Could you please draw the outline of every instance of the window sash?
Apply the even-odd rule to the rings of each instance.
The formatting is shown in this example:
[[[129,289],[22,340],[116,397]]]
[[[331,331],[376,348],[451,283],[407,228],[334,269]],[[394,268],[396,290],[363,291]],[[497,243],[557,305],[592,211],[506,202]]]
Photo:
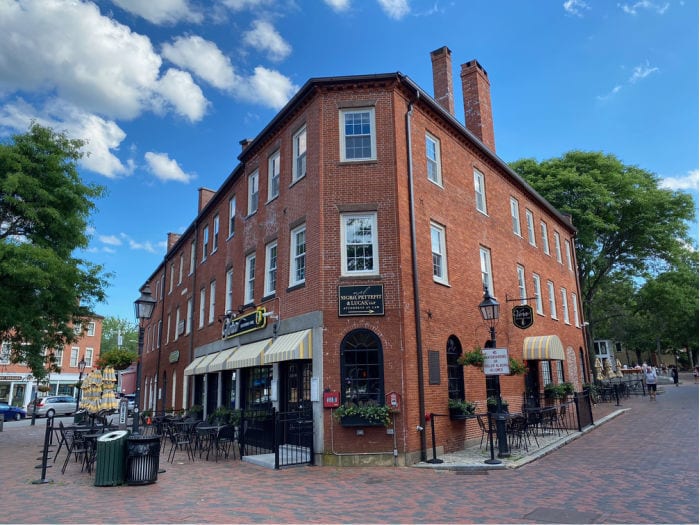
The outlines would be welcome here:
[[[266,248],[266,258],[265,287],[265,294],[266,296],[274,294],[276,292],[277,272],[277,243],[276,242],[269,244]]]
[[[376,214],[343,214],[341,218],[341,262],[343,275],[361,275],[378,274],[378,248],[377,221]]]
[[[572,293],[571,296],[572,307],[573,311],[574,323],[577,328],[581,327],[580,326],[580,320],[578,306],[578,301],[576,293]]]
[[[474,182],[476,205],[476,209],[481,212],[486,214],[486,200],[484,184],[484,175],[480,172],[478,170],[474,170]]]
[[[257,170],[250,174],[248,178],[248,216],[256,212],[258,208],[258,191],[259,193],[258,182],[259,174]]]
[[[269,157],[268,168],[268,201],[273,199],[279,196],[280,184],[280,152],[278,150]]]
[[[565,253],[567,262],[567,266],[570,271],[573,270],[572,262],[571,249],[571,245],[569,241],[565,239]]]
[[[521,266],[517,266],[517,272],[519,291],[520,296],[522,305],[527,304],[527,295],[525,277],[525,269]]]
[[[252,254],[246,257],[245,284],[245,304],[254,303],[254,295],[255,273],[255,256],[256,255]]]
[[[491,295],[491,296],[495,296],[495,291],[493,287],[493,280],[491,262],[490,249],[482,247],[480,249],[480,259],[482,278],[482,284],[487,287]]]
[[[295,134],[293,140],[294,157],[293,166],[293,183],[306,175],[306,160],[307,142],[306,127],[304,127]]]
[[[511,207],[511,211],[513,231],[515,235],[521,236],[521,230],[519,212],[519,204],[517,200],[511,197],[510,203]]]
[[[293,230],[291,233],[291,249],[290,251],[292,260],[290,266],[290,285],[295,285],[305,282],[306,258],[306,227],[302,226]]]
[[[433,271],[433,279],[443,283],[448,281],[447,274],[446,247],[445,230],[443,227],[436,224],[431,224],[431,244]]]
[[[213,224],[212,247],[212,254],[218,249],[218,239],[220,223],[220,219],[218,214],[213,217]]]
[[[73,347],[71,348],[70,359],[70,367],[75,368],[79,367],[78,366],[78,362],[79,347]]]
[[[548,238],[547,224],[543,222],[540,223],[541,236],[543,245],[543,249],[544,253],[548,255],[550,254],[550,250]]]
[[[200,290],[199,314],[199,328],[203,328],[205,323],[205,311],[206,307],[205,304],[206,294],[206,290],[203,286]],[[169,322],[168,324],[168,333],[169,331]]]
[[[556,300],[555,289],[554,284],[550,281],[547,282],[549,300],[550,314],[552,319],[557,319]]]
[[[341,124],[341,160],[346,161],[354,161],[373,160],[377,157],[375,151],[374,108],[364,109],[341,110],[340,114]]]
[[[440,144],[438,140],[430,135],[426,133],[426,150],[427,172],[428,181],[429,180],[439,185],[442,185],[441,173]]]
[[[561,246],[560,236],[558,232],[554,232],[555,253],[557,262],[562,263],[562,259]]]
[[[541,283],[539,275],[533,274],[534,291],[536,302],[536,312],[539,314],[543,314],[543,303],[541,289]]]
[[[236,197],[234,196],[229,199],[229,216],[228,233],[228,237],[234,236],[235,231],[235,225],[236,203]]]
[[[233,269],[228,269],[226,273],[226,279],[225,284],[226,288],[225,301],[225,312],[228,312],[232,310],[233,296]]]
[[[209,234],[209,228],[207,224],[203,229],[202,250],[202,261],[205,261],[207,257],[208,250]]]
[[[530,210],[526,210],[526,220],[528,235],[528,240],[530,245],[536,246],[536,239],[534,227],[534,216]]]
[[[560,290],[562,302],[563,316],[563,320],[565,324],[570,324],[568,304],[567,290],[565,288],[561,288]]]
[[[210,286],[209,309],[208,321],[210,324],[214,322],[215,316],[215,308],[216,286],[216,281],[211,281]]]

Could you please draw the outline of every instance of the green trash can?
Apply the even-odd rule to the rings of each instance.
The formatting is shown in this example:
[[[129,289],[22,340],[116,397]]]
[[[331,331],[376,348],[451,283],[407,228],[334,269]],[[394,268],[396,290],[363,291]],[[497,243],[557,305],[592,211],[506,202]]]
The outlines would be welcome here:
[[[128,435],[127,431],[120,430],[107,433],[99,437],[96,442],[96,473],[95,486],[114,486],[123,484],[125,480],[126,464],[126,444]]]

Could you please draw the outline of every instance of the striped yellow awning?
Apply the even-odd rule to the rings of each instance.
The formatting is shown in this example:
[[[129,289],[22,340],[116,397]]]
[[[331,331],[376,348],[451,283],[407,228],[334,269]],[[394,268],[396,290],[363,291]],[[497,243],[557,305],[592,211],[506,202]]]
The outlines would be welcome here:
[[[237,346],[229,349],[224,350],[217,353],[215,358],[207,365],[207,373],[218,372],[226,369],[226,362],[233,354],[237,350]]]
[[[207,365],[217,357],[218,353],[213,353],[207,355],[196,358],[188,365],[184,371],[184,375],[198,375],[203,374],[207,372]]]
[[[564,348],[561,341],[558,336],[554,335],[526,337],[523,344],[523,358],[526,360],[565,360]]]
[[[268,348],[272,342],[272,339],[266,339],[242,346],[235,351],[232,356],[228,358],[224,365],[224,369],[234,369],[259,366],[262,366],[262,353]]]
[[[310,329],[279,336],[265,353],[263,359],[264,364],[277,362],[301,359],[308,359],[312,358],[312,331]]]

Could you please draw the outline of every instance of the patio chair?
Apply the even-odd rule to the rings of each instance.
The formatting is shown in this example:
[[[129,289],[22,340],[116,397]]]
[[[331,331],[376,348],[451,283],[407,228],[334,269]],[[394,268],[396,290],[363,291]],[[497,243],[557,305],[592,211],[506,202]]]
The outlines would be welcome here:
[[[64,474],[71,457],[74,456],[76,464],[79,458],[81,459],[81,472],[84,467],[87,454],[89,453],[88,444],[81,438],[80,434],[70,429],[66,429],[60,421],[61,440],[65,443],[67,450],[66,456],[62,468],[62,474]]]
[[[171,446],[168,456],[168,462],[173,463],[176,452],[184,449],[187,453],[188,459],[195,460],[194,453],[192,447],[192,436],[186,432],[178,432],[171,426],[167,426],[167,431]]]
[[[215,461],[218,461],[219,453],[222,452],[226,459],[232,451],[235,459],[235,446],[237,439],[236,430],[234,426],[228,425],[219,429],[216,435],[214,444],[215,450]]]
[[[489,446],[489,441],[490,437],[489,432],[489,427],[488,423],[484,421],[484,416],[478,414],[476,417],[480,429],[482,433],[481,432],[480,448],[482,448],[484,444],[484,438],[486,437],[485,445],[487,449]],[[495,436],[497,436],[496,431],[495,425],[492,426],[491,433]]]

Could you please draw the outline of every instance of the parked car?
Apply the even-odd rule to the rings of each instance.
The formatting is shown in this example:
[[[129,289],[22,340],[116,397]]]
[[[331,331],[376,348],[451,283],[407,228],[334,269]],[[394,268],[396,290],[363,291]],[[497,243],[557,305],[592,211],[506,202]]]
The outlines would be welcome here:
[[[0,402],[0,413],[5,421],[13,420],[18,421],[26,417],[26,412],[23,408],[11,405],[6,402]]]
[[[69,396],[47,396],[36,400],[37,405],[36,412],[36,416],[46,416],[69,415],[76,411],[76,398]],[[31,415],[34,409],[33,402],[31,402],[27,408],[27,412]]]

